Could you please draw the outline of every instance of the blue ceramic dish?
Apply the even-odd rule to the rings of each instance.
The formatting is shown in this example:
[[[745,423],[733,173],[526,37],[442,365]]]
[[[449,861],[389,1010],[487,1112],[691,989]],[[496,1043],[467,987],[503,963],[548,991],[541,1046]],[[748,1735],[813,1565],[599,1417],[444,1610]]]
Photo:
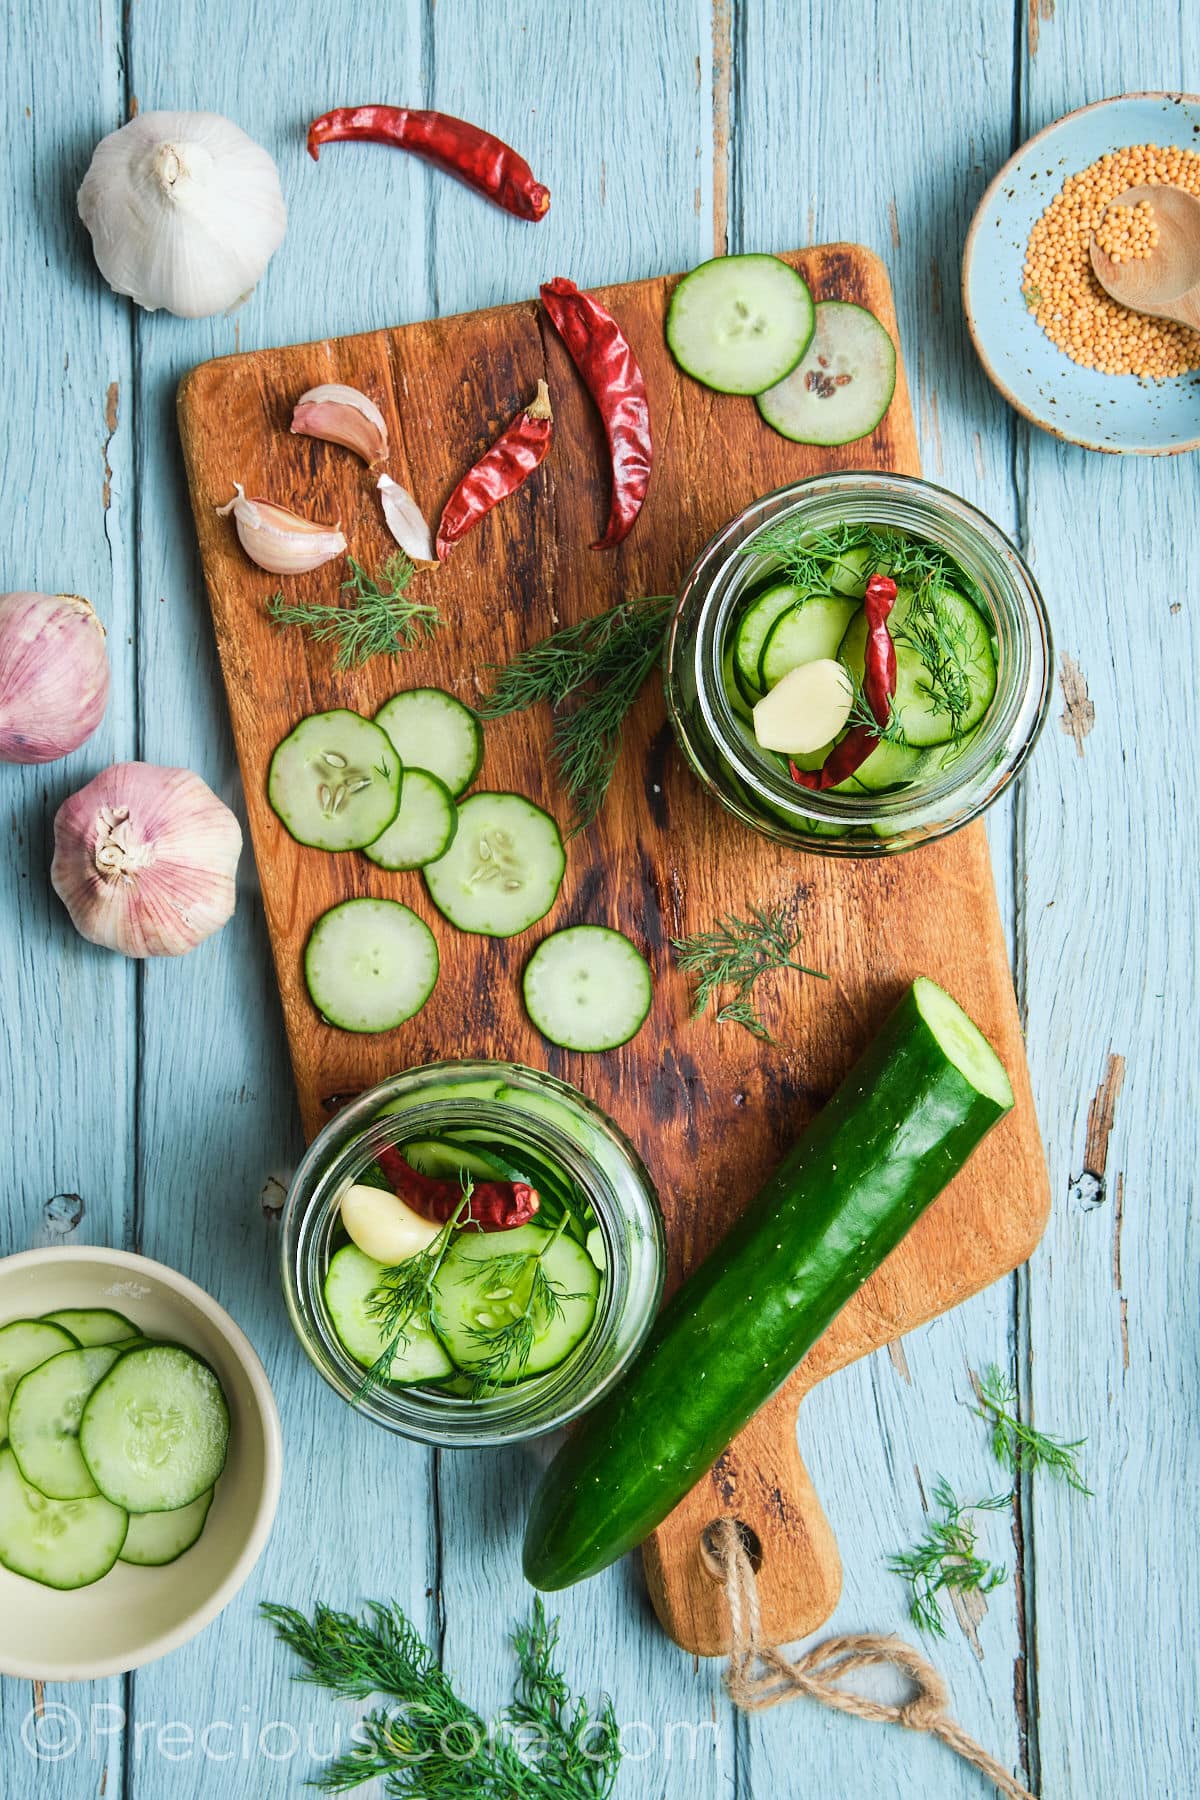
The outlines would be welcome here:
[[[1022,272],[1030,230],[1067,178],[1113,150],[1136,144],[1176,145],[1200,152],[1200,96],[1141,92],[1104,100],[1064,116],[1031,139],[1007,163],[988,188],[977,211],[966,242],[962,278],[965,312],[977,352],[993,384],[1022,415],[1050,433],[1097,451],[1158,455],[1200,448],[1200,370],[1163,382],[1100,374],[1075,364],[1045,336],[1028,310],[1022,292]]]

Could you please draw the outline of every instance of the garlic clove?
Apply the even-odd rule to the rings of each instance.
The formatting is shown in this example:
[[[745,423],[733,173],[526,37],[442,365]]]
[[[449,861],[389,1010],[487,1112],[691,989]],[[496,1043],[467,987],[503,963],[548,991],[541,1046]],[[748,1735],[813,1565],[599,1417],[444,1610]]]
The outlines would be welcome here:
[[[0,595],[0,762],[39,764],[58,759],[80,746],[95,730],[104,714],[111,685],[104,629],[88,601],[78,596],[20,592]]]
[[[194,948],[224,924],[234,911],[236,870],[243,838],[237,819],[197,775],[187,770],[133,762],[112,765],[62,804],[56,816],[51,882],[82,937],[131,957],[180,955]]]
[[[853,686],[847,669],[836,659],[822,657],[792,669],[753,708],[753,724],[756,740],[763,748],[786,754],[806,754],[821,748],[837,736],[846,723],[853,705]]]
[[[286,232],[287,212],[275,164],[269,154],[231,121],[215,114],[159,111],[141,114],[99,142],[78,193],[78,213],[91,234],[96,262],[109,285],[148,310],[165,309],[182,317],[200,317],[222,312],[241,302],[256,285]]]
[[[441,1233],[442,1227],[423,1218],[397,1196],[383,1189],[364,1184],[352,1184],[343,1193],[340,1203],[341,1221],[350,1238],[363,1253],[386,1266],[394,1266],[428,1247]]]
[[[378,407],[361,390],[342,384],[325,384],[306,391],[295,404],[290,428],[293,433],[306,435],[341,445],[356,453],[369,465],[386,460],[389,450],[386,424]]]
[[[216,510],[221,517],[233,514],[238,537],[245,553],[259,567],[269,572],[281,574],[303,573],[316,568],[345,552],[348,544],[338,526],[327,526],[308,520],[288,509],[261,498],[246,496],[240,483],[235,483],[235,496]]]
[[[384,515],[389,531],[402,550],[415,562],[434,562],[436,557],[431,529],[412,497],[405,489],[385,474],[381,474],[377,483]]]

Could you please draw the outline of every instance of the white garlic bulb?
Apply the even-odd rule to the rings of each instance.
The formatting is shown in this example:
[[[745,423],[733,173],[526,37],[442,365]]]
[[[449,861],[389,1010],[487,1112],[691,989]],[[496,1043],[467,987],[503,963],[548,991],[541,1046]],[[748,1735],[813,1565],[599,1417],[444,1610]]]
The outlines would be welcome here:
[[[134,957],[180,955],[192,949],[224,924],[235,908],[235,875],[243,838],[237,819],[197,775],[187,770],[132,762],[112,765],[61,805],[55,819],[55,847],[50,879],[78,931],[90,941]]]
[[[148,310],[163,308],[182,317],[201,317],[228,310],[251,293],[286,233],[287,213],[275,164],[269,154],[229,120],[215,114],[159,111],[141,114],[99,142],[78,193],[78,213],[91,234],[96,262],[109,285]]]

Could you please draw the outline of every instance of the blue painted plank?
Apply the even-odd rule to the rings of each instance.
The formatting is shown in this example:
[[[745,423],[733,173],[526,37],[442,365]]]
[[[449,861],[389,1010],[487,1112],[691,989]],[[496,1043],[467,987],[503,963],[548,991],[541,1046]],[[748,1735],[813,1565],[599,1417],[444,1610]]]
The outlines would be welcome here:
[[[1077,742],[1054,722],[1024,784],[1027,883],[1023,903],[1029,962],[1029,1039],[1054,1179],[1055,1207],[1044,1250],[1029,1268],[1027,1403],[1039,1425],[1086,1436],[1091,1502],[1038,1478],[1027,1507],[1033,1559],[1028,1601],[1037,1641],[1038,1765],[1046,1794],[1122,1791],[1147,1797],[1200,1791],[1195,1623],[1200,1586],[1192,1521],[1200,1472],[1193,1373],[1197,1362],[1195,1167],[1196,1046],[1200,1033],[1194,966],[1200,915],[1193,869],[1200,814],[1191,756],[1200,722],[1196,688],[1200,635],[1185,579],[1196,510],[1196,458],[1157,460],[1094,456],[1023,429],[1019,469],[1033,565],[1050,598],[1060,660],[1076,664],[1095,712],[1090,732]],[[1024,38],[1022,135],[1073,107],[1126,89],[1196,87],[1200,17],[1165,0],[1150,0],[1116,32],[1100,31],[1084,10],[1063,7]],[[1093,1104],[1115,1056],[1125,1060],[1110,1136]]]
[[[780,9],[759,0],[734,10],[730,249],[761,250],[793,241],[861,240],[885,259],[892,277],[925,474],[969,499],[1011,532],[1016,524],[1008,416],[971,354],[958,296],[958,262],[971,211],[1011,140],[1012,10],[1000,0],[905,10],[817,3],[806,9],[802,40],[821,54],[780,54]],[[839,1540],[844,1566],[843,1600],[820,1638],[839,1631],[892,1631],[921,1643],[906,1615],[903,1584],[886,1570],[886,1558],[922,1536],[925,1500],[941,1472],[964,1500],[1003,1492],[1003,1479],[988,1458],[982,1425],[970,1416],[969,1368],[1007,1359],[1012,1322],[1013,1284],[1006,1281],[905,1340],[892,1357],[883,1352],[821,1384],[800,1410],[799,1444]],[[974,1796],[980,1780],[932,1740],[870,1726],[806,1705],[790,1705],[744,1726],[744,1763],[750,1792],[783,1790],[799,1746],[831,1792],[859,1793],[866,1757],[878,1792]],[[1000,1759],[1019,1767],[1023,1741],[1013,1698],[1014,1662],[1022,1651],[1015,1582],[988,1597],[985,1617],[960,1622],[947,1607],[947,1640],[925,1648],[950,1683],[956,1717]],[[989,822],[1002,902],[1008,903],[1012,817],[1007,808]],[[1013,1566],[1011,1520],[986,1514],[980,1521],[980,1546],[997,1561]]]
[[[126,1241],[132,1223],[136,977],[132,967],[79,939],[49,885],[53,814],[59,803],[107,764],[133,753],[135,720],[131,532],[131,348],[124,310],[99,282],[74,207],[74,192],[95,139],[118,122],[121,94],[116,5],[87,6],[69,1],[53,15],[8,7],[0,31],[0,88],[6,137],[6,195],[0,241],[0,288],[6,296],[4,466],[8,521],[2,587],[78,592],[90,598],[107,629],[114,684],[108,714],[93,739],[66,760],[40,768],[0,767],[8,849],[0,867],[0,979],[5,1025],[0,1051],[0,1112],[10,1125],[0,1149],[0,1256],[49,1243]],[[70,1690],[2,1679],[0,1686],[0,1790],[32,1800],[70,1800],[94,1793],[102,1780],[114,1800],[122,1794],[119,1744],[109,1737],[61,1762],[37,1761],[31,1751],[71,1745],[72,1723],[55,1716]],[[103,1708],[120,1702],[119,1681],[92,1687],[89,1699]],[[30,1713],[35,1701],[46,1708],[40,1723]]]
[[[262,1800],[295,1792],[314,1768],[314,1751],[343,1744],[354,1714],[292,1684],[295,1663],[254,1615],[259,1599],[356,1606],[366,1597],[394,1597],[425,1630],[434,1620],[429,1598],[435,1555],[430,1455],[365,1424],[320,1382],[291,1335],[279,1286],[277,1205],[301,1148],[296,1109],[251,852],[246,845],[236,917],[220,936],[181,963],[147,968],[142,1005],[139,1161],[144,1196],[140,1247],[189,1273],[230,1308],[265,1358],[284,1422],[285,1482],[278,1522],[266,1555],[243,1594],[199,1641],[136,1677],[134,1721],[179,1720],[200,1736],[212,1720],[246,1727],[230,1765],[236,1784]],[[319,9],[301,23],[293,6],[257,0],[244,8],[132,13],[128,48],[130,86],[143,104],[220,110],[244,126],[277,160],[290,211],[289,234],[254,296],[234,317],[196,323],[142,315],[135,320],[141,424],[139,471],[142,748],[147,759],[193,766],[240,812],[240,790],[174,424],[174,389],[185,370],[210,356],[424,316],[432,308],[421,241],[427,173],[411,159],[332,151],[316,166],[304,151],[307,122],[330,105],[390,91],[409,93],[422,56],[420,6],[362,8],[350,22]],[[213,1763],[198,1750],[171,1767],[168,1749],[151,1736],[134,1780],[137,1797],[211,1795]]]

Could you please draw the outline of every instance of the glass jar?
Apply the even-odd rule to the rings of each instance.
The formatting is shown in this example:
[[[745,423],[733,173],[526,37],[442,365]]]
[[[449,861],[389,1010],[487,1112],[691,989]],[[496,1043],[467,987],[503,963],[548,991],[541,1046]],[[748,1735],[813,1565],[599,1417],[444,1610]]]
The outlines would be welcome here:
[[[652,1181],[630,1142],[599,1109],[566,1083],[521,1065],[482,1061],[447,1061],[401,1072],[347,1104],[311,1144],[291,1184],[282,1219],[282,1277],[290,1318],[303,1347],[322,1376],[346,1400],[378,1424],[419,1441],[450,1447],[509,1444],[560,1428],[597,1401],[621,1375],[637,1351],[656,1313],[665,1273],[665,1246],[661,1214]],[[360,1395],[364,1370],[342,1347],[323,1299],[326,1271],[339,1241],[339,1199],[384,1146],[456,1130],[486,1131],[510,1146],[517,1165],[521,1146],[567,1176],[589,1201],[603,1240],[605,1262],[595,1316],[583,1339],[557,1368],[472,1400],[431,1386],[380,1385]]]
[[[1048,620],[1038,587],[1018,551],[992,522],[962,499],[921,479],[888,473],[850,472],[816,477],[774,492],[742,511],[706,545],[686,577],[668,636],[665,676],[668,709],[679,744],[694,772],[727,808],[756,832],[798,849],[834,856],[867,857],[889,854],[946,836],[980,815],[1007,786],[1027,758],[1048,711],[1053,664]],[[738,717],[729,699],[723,665],[738,604],[777,567],[772,557],[752,552],[754,534],[787,519],[815,528],[855,522],[898,528],[946,550],[973,584],[994,636],[998,685],[988,711],[957,757],[928,780],[886,793],[811,792],[791,781],[777,759],[759,749],[751,728]]]

